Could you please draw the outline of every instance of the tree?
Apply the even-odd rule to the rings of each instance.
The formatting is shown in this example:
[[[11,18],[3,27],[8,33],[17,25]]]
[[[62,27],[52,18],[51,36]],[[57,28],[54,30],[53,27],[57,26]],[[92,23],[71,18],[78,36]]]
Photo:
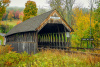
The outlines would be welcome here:
[[[29,1],[31,0],[27,1],[27,3],[25,5],[24,14],[23,21],[27,20],[28,19],[37,15],[37,10],[38,10],[36,6],[36,3],[33,1]]]
[[[15,13],[15,18],[18,19],[19,19],[19,15],[20,13],[21,12],[17,11]]]
[[[72,8],[75,1],[76,0],[49,0],[48,3],[49,3],[51,8],[54,9],[56,9],[60,14],[67,22],[71,27],[72,19]]]
[[[23,16],[24,16],[23,12],[20,12],[19,17],[21,21],[23,20]]]
[[[67,13],[64,2],[64,0],[49,0],[48,2],[51,8],[52,9],[56,9],[62,17],[66,20],[68,19],[66,17],[68,16],[66,15]]]
[[[13,12],[15,11],[10,11],[8,15],[8,18],[11,22],[14,16]]]
[[[89,38],[90,37],[90,14],[88,14],[86,13],[86,14],[83,14],[83,12],[82,9],[76,8],[73,11],[74,13],[73,17],[74,17],[75,20],[75,24],[72,27],[74,29],[74,32],[72,33],[72,40],[71,40],[72,41],[71,43],[72,43],[72,46],[75,46],[75,47],[80,47],[80,44],[81,44],[81,38]],[[97,27],[98,21],[95,21],[94,16],[91,17],[91,32],[92,32],[92,36],[91,37],[94,38],[94,40],[97,40],[99,34],[98,34],[98,31],[100,31],[100,26],[98,27],[99,30],[97,30],[96,26]],[[87,42],[84,42],[84,46],[82,46],[86,48],[87,47]],[[96,45],[96,42],[94,41],[94,43]],[[88,46],[88,47],[91,47],[91,45]],[[99,25],[100,25],[100,24]]]
[[[71,26],[72,20],[72,9],[73,5],[75,2],[75,0],[65,0],[65,2],[66,6],[65,6],[67,10],[67,20],[69,21],[67,21],[70,26]]]
[[[100,2],[97,2],[98,6],[99,7],[95,10],[95,14],[94,17],[95,15],[95,20],[99,22],[100,24]]]
[[[48,11],[47,9],[43,8],[39,8],[38,11],[37,15],[38,14],[39,15],[44,13]]]
[[[6,7],[9,5],[10,1],[11,0],[0,0],[0,20],[2,20],[2,17],[6,10]]]
[[[7,15],[8,14],[4,13],[2,18],[2,22],[3,21],[7,19]]]

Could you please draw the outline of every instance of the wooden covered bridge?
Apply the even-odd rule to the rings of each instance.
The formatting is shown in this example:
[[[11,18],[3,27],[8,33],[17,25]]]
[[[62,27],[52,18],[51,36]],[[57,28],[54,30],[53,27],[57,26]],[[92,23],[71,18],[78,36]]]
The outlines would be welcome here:
[[[26,51],[27,53],[31,53],[32,52],[37,53],[38,48],[42,48],[40,47],[46,48],[50,48],[63,49],[69,46],[70,46],[69,43],[69,37],[68,37],[70,32],[74,31],[73,30],[67,23],[59,14],[56,10],[52,10],[50,11],[45,13],[29,19],[17,25],[7,33],[5,37],[6,37],[6,44],[11,44],[12,46],[13,47],[14,47],[13,51],[21,52]],[[67,37],[65,36],[67,35]],[[67,34],[66,33],[67,31]]]

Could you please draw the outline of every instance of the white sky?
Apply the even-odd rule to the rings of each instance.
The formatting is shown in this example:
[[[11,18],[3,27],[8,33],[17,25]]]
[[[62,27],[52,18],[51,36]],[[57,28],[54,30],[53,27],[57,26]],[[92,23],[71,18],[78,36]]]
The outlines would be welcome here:
[[[29,0],[11,0],[11,2],[9,6],[10,7],[15,7],[13,6],[21,7],[25,7],[25,3]],[[88,1],[90,0],[76,0],[75,4],[73,5],[76,6],[77,6],[89,8],[89,6]],[[35,1],[38,7],[49,8],[49,4],[46,2],[49,0],[32,0],[30,1]]]

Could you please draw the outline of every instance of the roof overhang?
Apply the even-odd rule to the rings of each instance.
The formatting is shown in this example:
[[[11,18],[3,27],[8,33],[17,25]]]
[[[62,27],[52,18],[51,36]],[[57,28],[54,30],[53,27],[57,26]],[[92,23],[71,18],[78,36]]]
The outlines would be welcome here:
[[[39,32],[47,23],[58,23],[59,25],[59,23],[64,25],[66,28],[67,29],[71,32],[75,31],[67,24],[67,23],[60,15],[55,9],[45,20],[41,23],[39,27],[35,28],[37,29],[35,30]],[[55,15],[56,15],[56,16],[55,17]],[[57,21],[59,22],[56,22]]]

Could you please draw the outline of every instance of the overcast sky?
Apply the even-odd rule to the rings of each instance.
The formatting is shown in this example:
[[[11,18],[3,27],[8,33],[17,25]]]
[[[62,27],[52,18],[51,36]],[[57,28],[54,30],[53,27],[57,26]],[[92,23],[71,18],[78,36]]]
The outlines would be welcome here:
[[[11,2],[9,6],[10,7],[15,7],[13,6],[21,7],[25,7],[25,3],[29,0],[11,0]],[[75,4],[73,5],[76,6],[77,6],[89,8],[89,6],[88,1],[90,0],[76,0]],[[48,8],[49,7],[49,3],[48,5],[47,0],[32,0],[30,1],[35,1],[38,7]]]

